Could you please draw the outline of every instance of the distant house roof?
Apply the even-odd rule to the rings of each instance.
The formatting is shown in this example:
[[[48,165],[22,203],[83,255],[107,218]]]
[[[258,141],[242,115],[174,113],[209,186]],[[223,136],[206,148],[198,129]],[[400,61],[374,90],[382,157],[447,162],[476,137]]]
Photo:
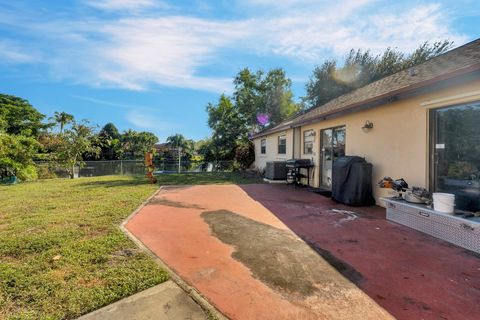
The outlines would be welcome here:
[[[320,120],[324,117],[348,110],[414,90],[431,85],[438,82],[472,72],[480,69],[480,39],[473,41],[429,60],[423,63],[396,73],[386,77],[331,100],[323,105],[313,108],[293,118],[282,122],[274,127],[266,129],[255,134],[253,138],[261,137],[266,135]]]

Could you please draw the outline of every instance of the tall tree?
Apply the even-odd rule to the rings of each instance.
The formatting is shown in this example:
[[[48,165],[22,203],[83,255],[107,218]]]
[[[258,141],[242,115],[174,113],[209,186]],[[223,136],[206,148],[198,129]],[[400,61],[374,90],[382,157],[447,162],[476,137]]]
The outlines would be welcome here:
[[[60,126],[60,133],[63,133],[64,126],[74,121],[74,116],[65,112],[56,112],[58,111],[54,112],[53,120]]]
[[[336,60],[327,60],[320,66],[316,66],[309,81],[306,85],[306,95],[303,100],[307,107],[312,107],[319,106],[341,95],[407,68],[417,65],[445,52],[451,48],[453,43],[447,40],[440,42],[436,42],[430,45],[427,41],[421,45],[411,54],[405,54],[389,47],[381,55],[374,55],[370,51],[354,50],[352,49],[346,57],[343,65],[339,67]]]
[[[120,158],[122,154],[122,145],[120,140],[121,136],[116,126],[112,123],[107,123],[100,131],[98,135],[99,146],[101,149],[101,153],[100,158],[107,160],[116,160]]]
[[[117,128],[113,123],[109,122],[110,123],[105,124],[103,128],[100,130],[99,135],[111,139],[118,139],[120,138],[120,134]]]
[[[187,139],[181,134],[176,134],[165,138],[168,145],[168,149],[164,152],[163,156],[169,159],[173,159],[178,157],[178,148],[181,147],[181,156],[184,161],[189,161],[193,157],[195,150],[195,143],[192,139]]]
[[[272,125],[282,121],[300,110],[301,106],[293,102],[293,94],[291,90],[291,80],[287,78],[284,70],[279,68],[273,69],[266,73],[260,70],[253,72],[249,69],[245,68],[238,73],[234,80],[234,89],[233,98],[235,105],[247,131],[254,132],[259,130],[268,125]]]
[[[51,125],[43,123],[45,116],[33,107],[28,101],[18,97],[10,95],[0,94],[0,122],[3,131],[9,134],[28,136],[36,137],[41,131],[46,129]]]
[[[216,150],[212,138],[207,138],[209,139],[200,140],[196,142],[195,147],[196,152],[202,157],[204,161],[211,162],[216,160]]]
[[[125,130],[121,136],[122,148],[124,152],[124,158],[128,154],[131,159],[135,159],[135,145],[137,140],[138,132],[134,130],[130,129],[126,130],[126,132]]]
[[[243,121],[245,126],[252,128],[256,126],[257,122],[257,115],[265,110],[263,106],[260,91],[260,83],[264,73],[260,70],[254,73],[249,68],[245,68],[239,72],[234,79],[234,89],[233,98],[238,114]]]
[[[222,94],[217,104],[213,104],[209,103],[207,107],[208,117],[208,126],[213,130],[212,139],[213,149],[216,160],[230,160],[234,158],[237,141],[243,141],[247,140],[247,129],[244,124],[244,121],[228,96]]]
[[[269,71],[261,82],[260,81],[261,102],[264,107],[264,113],[268,115],[270,124],[276,124],[299,112],[302,106],[293,102],[293,93],[291,90],[292,81],[286,77],[286,72],[282,69],[274,69]],[[260,122],[259,125],[263,126]]]
[[[172,146],[172,147],[176,148],[180,147],[185,148],[187,144],[187,140],[185,138],[182,134],[177,134],[167,137],[166,142]]]
[[[98,156],[100,149],[93,143],[94,139],[94,129],[87,124],[89,123],[85,121],[80,123],[73,122],[72,126],[63,133],[59,135],[61,139],[56,152],[56,159],[68,172],[71,178],[74,178],[74,168],[77,166],[81,167],[84,166],[83,156],[87,154],[95,156]]]
[[[143,157],[144,153],[152,150],[154,146],[158,141],[158,139],[153,133],[149,132],[138,132],[134,130],[130,129],[122,133],[121,139],[122,145],[124,152],[124,156],[129,155],[130,159],[135,159]]]

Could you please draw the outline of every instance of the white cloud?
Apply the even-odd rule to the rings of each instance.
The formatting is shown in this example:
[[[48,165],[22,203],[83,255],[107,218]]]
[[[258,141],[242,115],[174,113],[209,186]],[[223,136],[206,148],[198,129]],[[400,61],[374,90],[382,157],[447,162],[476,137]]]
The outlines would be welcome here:
[[[141,110],[135,110],[133,109],[127,113],[125,119],[131,124],[137,128],[141,130],[150,130],[156,133],[156,134],[161,135],[168,132],[173,132],[181,127],[177,124],[173,123],[162,120],[159,116],[151,113],[147,113]]]
[[[358,1],[350,0],[327,6],[323,6],[321,14],[310,7],[292,8],[285,10],[288,14],[262,19],[257,22],[263,32],[257,36],[257,42],[261,42],[265,46],[256,48],[265,54],[273,54],[290,57],[294,59],[307,59],[313,61],[317,61],[328,56],[341,56],[347,53],[352,48],[370,49],[374,52],[380,53],[388,47],[394,47],[403,51],[410,51],[418,47],[422,42],[449,39],[461,44],[466,38],[451,31],[449,27],[448,16],[441,6],[436,4],[414,6],[393,13],[389,12],[393,8],[372,10],[372,0]],[[302,0],[290,0],[291,4]],[[254,1],[268,2],[271,0],[255,0]]]
[[[126,118],[130,123],[139,128],[146,129],[158,129],[159,127],[163,127],[163,124],[157,123],[154,118],[149,115],[146,114],[140,110],[132,110],[127,114]]]
[[[36,55],[27,52],[27,50],[21,47],[19,44],[12,41],[4,40],[0,40],[0,63],[10,63],[19,64],[36,62],[38,60]]]
[[[395,47],[400,50],[411,51],[422,42],[449,39],[461,44],[467,39],[451,30],[448,12],[439,4],[397,4],[394,8],[389,1],[373,0],[314,1],[298,0],[277,1],[269,0],[250,0],[243,8],[271,7],[273,10],[256,10],[243,19],[231,20],[210,19],[187,16],[172,16],[155,13],[112,16],[102,20],[89,17],[80,17],[70,20],[52,20],[44,22],[24,20],[17,22],[16,29],[28,32],[35,39],[26,41],[25,46],[30,45],[31,51],[40,50],[43,56],[48,58],[41,61],[50,67],[51,75],[59,80],[66,79],[78,83],[101,87],[110,87],[134,90],[147,90],[157,86],[165,86],[187,88],[217,92],[228,92],[232,89],[231,74],[218,76],[206,75],[201,71],[206,67],[215,67],[219,58],[238,68],[243,67],[246,61],[235,62],[231,53],[254,54],[285,57],[304,64],[320,63],[324,58],[344,55],[352,48],[370,49],[378,53],[389,47]],[[108,0],[92,1],[99,8],[115,10],[149,8],[164,3],[152,0]],[[35,62],[26,52],[25,48],[15,47],[10,51],[5,51],[7,40],[1,40],[0,45],[0,54],[6,61]],[[14,21],[10,18],[0,20],[0,24],[14,26]]]
[[[159,109],[148,106],[133,104],[124,103],[120,102],[109,101],[101,99],[94,98],[86,96],[77,95],[73,95],[74,98],[77,98],[97,105],[101,105],[113,108],[132,109],[148,111],[159,111],[157,110]]]
[[[37,34],[39,38],[34,45],[43,49],[45,58],[41,62],[49,66],[51,76],[59,81],[67,79],[76,83],[99,87],[112,87],[139,91],[148,89],[154,86],[179,87],[218,92],[230,92],[232,86],[230,77],[206,76],[199,74],[199,68],[211,64],[218,56],[219,49],[233,47],[236,41],[245,37],[243,22],[219,22],[189,17],[171,16],[170,17],[148,18],[135,17],[102,21],[93,19],[73,21],[53,21],[46,23],[29,22],[21,25],[33,34]]]
[[[240,23],[231,23],[213,22],[195,18],[185,17],[165,17],[161,18],[137,19],[139,18],[125,19],[104,27],[99,31],[110,41],[99,48],[98,55],[106,62],[98,75],[100,80],[135,90],[139,90],[147,87],[149,83],[156,83],[166,86],[193,88],[214,91],[227,91],[231,86],[231,81],[227,78],[212,78],[199,76],[194,73],[201,66],[207,65],[217,58],[217,50],[233,45],[238,40],[245,36]]]
[[[93,7],[104,10],[135,10],[153,7],[161,3],[154,0],[86,0],[86,4]]]

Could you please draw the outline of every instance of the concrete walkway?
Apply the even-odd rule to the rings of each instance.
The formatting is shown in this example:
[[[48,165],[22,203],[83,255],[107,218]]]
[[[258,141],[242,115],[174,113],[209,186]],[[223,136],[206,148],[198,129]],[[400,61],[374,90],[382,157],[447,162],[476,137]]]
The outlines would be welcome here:
[[[194,302],[184,291],[173,282],[171,280],[119,301],[81,317],[77,320],[175,320],[203,320],[207,319],[206,315],[199,305]]]
[[[165,188],[126,223],[126,228],[186,282],[198,290],[208,301],[229,318],[246,320],[251,319],[279,320],[286,319],[367,319],[394,319],[391,315],[340,273],[296,235],[272,213],[236,185],[209,185],[211,186],[173,187]]]

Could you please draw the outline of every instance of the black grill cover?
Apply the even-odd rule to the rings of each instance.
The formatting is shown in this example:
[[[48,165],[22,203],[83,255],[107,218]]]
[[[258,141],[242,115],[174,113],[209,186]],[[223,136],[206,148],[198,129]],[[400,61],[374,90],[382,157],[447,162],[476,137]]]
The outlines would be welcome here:
[[[376,204],[372,194],[372,165],[363,158],[356,156],[343,156],[334,161],[332,172],[332,198],[338,202],[353,206],[366,206]]]

